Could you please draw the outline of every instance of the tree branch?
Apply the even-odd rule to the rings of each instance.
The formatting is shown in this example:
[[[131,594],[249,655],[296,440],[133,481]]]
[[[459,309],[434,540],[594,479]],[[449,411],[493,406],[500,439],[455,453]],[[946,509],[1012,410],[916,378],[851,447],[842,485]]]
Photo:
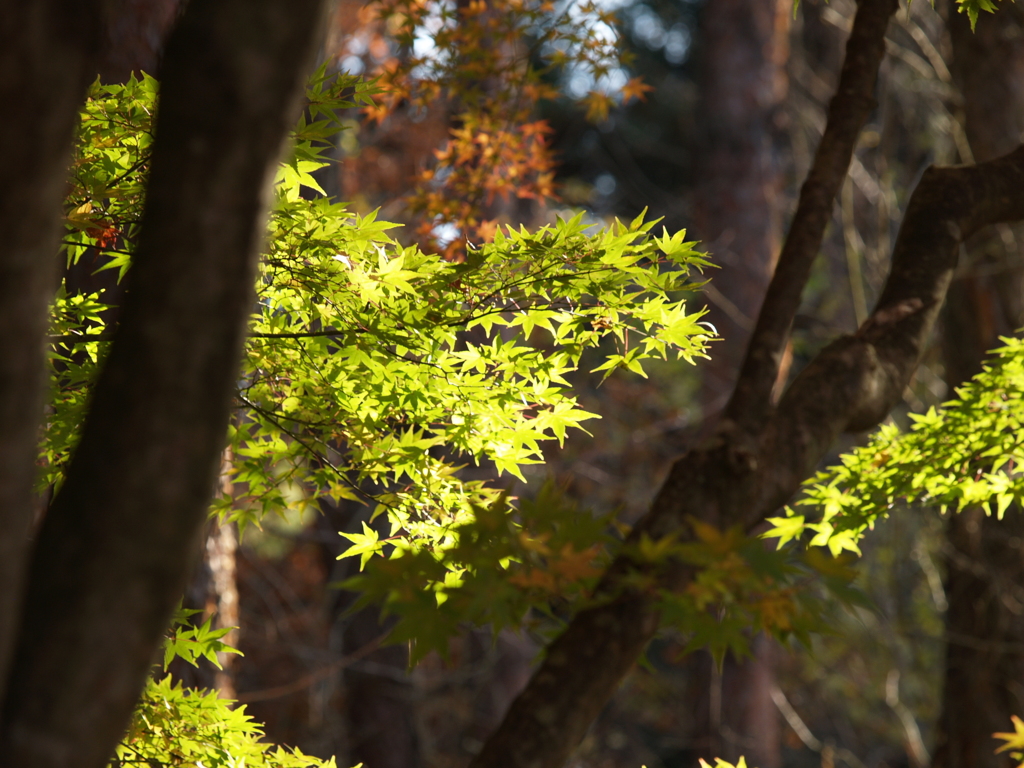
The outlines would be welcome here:
[[[874,93],[878,70],[885,51],[885,33],[890,19],[898,7],[897,0],[859,0],[857,12],[849,39],[837,90],[829,106],[826,127],[810,170],[800,192],[798,205],[749,344],[736,387],[725,410],[725,417],[740,423],[746,430],[762,426],[770,411],[770,395],[778,373],[780,360],[813,263],[817,256],[832,211],[835,198],[846,176],[859,134],[875,105]]]
[[[694,576],[693,567],[677,564],[662,568],[635,559],[636,545],[644,535],[656,540],[672,534],[686,540],[691,516],[722,528],[739,523],[749,529],[762,521],[793,495],[842,430],[863,430],[877,424],[897,402],[916,367],[950,281],[962,239],[985,224],[1024,218],[1024,148],[998,161],[970,168],[929,169],[913,196],[894,248],[891,271],[878,305],[855,336],[836,341],[817,356],[787,391],[776,413],[770,414],[750,399],[756,392],[767,405],[775,365],[765,358],[756,358],[744,376],[758,378],[736,402],[738,420],[723,419],[715,436],[673,464],[665,484],[598,586],[592,605],[577,614],[564,632],[549,646],[545,660],[470,768],[560,768],[658,627],[657,594],[662,590],[682,590]],[[774,299],[767,300],[759,327],[778,330],[785,311],[795,310],[804,279],[797,269],[795,296],[789,286],[777,286]],[[882,47],[885,23],[895,6],[887,0],[863,0],[859,12],[871,15],[876,47]],[[816,242],[808,242],[807,229],[794,227],[791,233],[806,245],[786,249],[798,255],[804,274],[819,246],[823,223]],[[828,216],[832,196],[814,216]],[[881,56],[860,61],[877,69]],[[834,103],[831,117],[847,114]]]
[[[676,462],[655,501],[598,587],[594,606],[580,612],[549,648],[546,658],[471,768],[560,768],[658,627],[657,594],[660,589],[682,590],[693,576],[692,568],[677,566],[662,570],[632,559],[633,545],[645,534],[656,539],[672,534],[687,538],[687,518],[695,517],[719,526],[740,523],[749,529],[761,522],[792,496],[843,430],[863,430],[880,422],[899,401],[930,334],[949,283],[962,239],[985,224],[1024,219],[1024,147],[1006,157],[980,166],[928,170],[912,199],[894,250],[891,273],[877,307],[855,336],[839,339],[816,356],[787,391],[776,414],[758,434],[745,433],[726,422],[715,437]]]
[[[274,170],[287,132],[299,110],[303,85],[314,51],[326,0],[193,0],[168,43],[151,174],[138,248],[118,333],[95,390],[81,441],[69,465],[66,481],[44,519],[33,554],[0,735],[0,765],[22,768],[103,768],[123,732],[186,579],[214,486],[253,292],[254,272]]]
[[[784,503],[809,476],[841,432],[865,431],[881,422],[901,398],[925,348],[955,270],[961,242],[985,225],[1024,219],[1024,146],[1005,157],[975,166],[927,169],[911,199],[894,247],[890,272],[876,307],[854,336],[840,338],[821,351],[789,387],[762,436],[762,458],[774,457],[762,475],[762,498],[744,522],[749,528]]]

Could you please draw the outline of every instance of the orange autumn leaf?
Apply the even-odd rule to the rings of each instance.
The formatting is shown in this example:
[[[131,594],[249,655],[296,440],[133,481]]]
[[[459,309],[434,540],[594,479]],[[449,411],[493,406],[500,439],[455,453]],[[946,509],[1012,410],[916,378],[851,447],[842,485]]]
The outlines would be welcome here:
[[[645,101],[648,93],[654,90],[653,86],[645,83],[641,77],[635,77],[630,79],[622,89],[622,93],[624,102],[628,103],[634,100]]]
[[[576,551],[572,545],[567,543],[559,552],[557,558],[552,558],[550,562],[550,569],[567,580],[576,581],[594,577],[601,573],[602,569],[594,566],[593,561],[598,554],[600,548],[595,545],[581,551]]]
[[[517,586],[525,588],[538,588],[548,591],[555,591],[556,584],[554,575],[547,571],[540,569],[529,569],[529,570],[515,574],[509,578],[509,582]]]

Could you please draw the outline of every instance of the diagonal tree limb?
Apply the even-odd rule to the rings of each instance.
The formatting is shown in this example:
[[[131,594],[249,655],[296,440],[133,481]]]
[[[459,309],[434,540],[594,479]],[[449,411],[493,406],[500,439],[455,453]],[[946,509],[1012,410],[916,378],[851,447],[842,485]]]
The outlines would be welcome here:
[[[860,0],[836,96],[830,106],[828,122],[766,298],[737,389],[716,436],[675,463],[652,508],[631,534],[631,543],[646,535],[656,538],[686,533],[686,516],[692,514],[715,525],[741,518],[756,500],[752,480],[757,469],[758,437],[750,428],[768,415],[770,391],[777,371],[777,360],[832,209],[833,200],[844,178],[859,133],[873,105],[873,90],[884,49],[884,33],[897,5],[895,0]],[[598,588],[599,605],[579,612],[562,635],[549,646],[544,661],[470,768],[560,768],[659,626],[655,591],[628,587],[631,578],[650,578],[649,566],[631,561],[628,548],[610,567]],[[689,573],[674,573],[670,581],[685,582]]]
[[[676,565],[663,570],[631,558],[640,537],[687,536],[690,516],[722,527],[739,523],[750,529],[791,498],[842,430],[864,430],[878,423],[899,400],[919,360],[945,294],[963,238],[985,224],[1024,218],[1024,148],[1004,158],[975,168],[929,169],[913,196],[894,249],[891,272],[877,306],[855,336],[837,340],[816,357],[790,387],[774,415],[766,409],[774,372],[749,393],[760,392],[765,405],[738,410],[743,421],[723,420],[716,435],[674,464],[662,489],[599,586],[594,604],[576,615],[565,632],[549,646],[544,661],[470,768],[560,768],[658,627],[657,591],[684,588],[694,575],[691,567]],[[780,318],[786,306],[794,313],[803,283],[801,278],[795,299],[780,289],[765,304],[763,312]],[[888,7],[885,19],[896,9],[890,2],[864,0],[858,13]],[[879,46],[886,27],[873,16]],[[812,255],[819,248],[823,226],[816,241],[807,245]],[[748,376],[761,376],[765,369],[756,365]],[[789,237],[805,237],[794,225]],[[848,137],[851,152],[856,133]]]
[[[879,424],[899,402],[927,344],[957,264],[960,246],[966,238],[988,224],[1024,220],[1024,146],[1004,157],[974,166],[927,169],[911,199],[894,247],[890,272],[876,307],[855,335],[838,339],[820,352],[792,383],[762,435],[761,455],[765,468],[760,474],[761,499],[746,513],[743,522],[749,529],[786,502],[813,470],[841,432],[859,432]]]
[[[897,9],[898,0],[859,0],[857,12],[847,45],[837,90],[829,106],[826,126],[808,175],[801,189],[797,208],[766,295],[735,388],[723,415],[749,430],[762,426],[770,411],[770,394],[777,377],[782,354],[807,281],[832,213],[834,201],[846,176],[857,139],[875,104],[874,94],[878,70],[885,53],[885,33],[890,19]]]
[[[648,514],[629,537],[634,544],[641,536],[687,535],[687,518],[694,517],[719,525],[740,523],[749,529],[771,515],[796,492],[842,431],[859,431],[877,425],[898,402],[919,361],[954,270],[960,245],[964,238],[986,224],[1024,219],[1024,147],[1005,157],[979,166],[927,170],[912,198],[894,249],[891,272],[876,308],[854,336],[841,338],[819,353],[788,389],[773,417],[757,435],[744,434],[727,424],[718,435],[676,462]],[[609,570],[599,588],[596,606],[581,611],[548,649],[545,660],[471,768],[560,768],[658,627],[657,589],[684,589],[694,572],[685,566],[658,572],[649,564],[631,561],[628,547]]]
[[[0,0],[0,157],[0,227],[4,240],[0,253],[0,532],[0,681],[4,680],[13,645],[33,507],[32,494],[37,455],[37,436],[43,407],[45,334],[47,326],[47,303],[52,295],[57,265],[57,242],[66,173],[76,118],[88,85],[99,48],[98,4],[96,0],[41,0],[29,3],[18,0]]]
[[[185,581],[214,487],[241,351],[272,178],[287,132],[299,110],[304,80],[312,61],[327,0],[192,0],[168,44],[146,208],[120,328],[94,392],[91,408],[64,484],[43,521],[32,557],[14,659],[5,695],[8,706],[0,727],[0,765],[21,768],[103,768],[122,735]]]

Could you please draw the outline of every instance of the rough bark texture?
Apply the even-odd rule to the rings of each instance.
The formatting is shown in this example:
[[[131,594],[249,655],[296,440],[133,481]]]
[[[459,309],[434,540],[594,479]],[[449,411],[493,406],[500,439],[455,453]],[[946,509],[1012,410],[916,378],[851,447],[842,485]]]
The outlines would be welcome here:
[[[93,0],[44,0],[28,3],[17,0],[1,0],[0,5],[0,157],[0,230],[5,234],[0,254],[0,532],[0,677],[3,681],[12,650],[33,508],[32,489],[35,470],[37,433],[43,405],[44,339],[47,323],[47,306],[57,268],[57,242],[65,175],[75,120],[88,83],[98,47],[98,3]]]
[[[949,518],[946,544],[947,648],[943,697],[933,764],[936,768],[995,768],[1014,764],[1008,755],[993,753],[998,743],[990,734],[1008,729],[1011,715],[1024,712],[1024,658],[1019,649],[1024,643],[1024,596],[1019,585],[1024,583],[1024,515],[1013,509],[1002,522],[986,516],[979,508]],[[988,160],[1017,145],[1024,131],[1024,11],[1012,4],[1000,9],[999,15],[982,14],[973,34],[966,15],[957,13],[954,2],[946,7],[953,46],[953,71],[962,92],[966,131],[975,159]],[[967,242],[967,258],[950,288],[944,319],[943,348],[947,382],[954,387],[978,372],[985,352],[998,345],[998,336],[1015,332],[1024,322],[1021,291],[1024,277],[1020,264],[1020,227],[998,233],[987,229]]]
[[[101,768],[109,758],[140,691],[171,612],[183,591],[190,556],[194,555],[217,473],[251,295],[270,182],[285,134],[298,110],[324,3],[318,0],[193,0],[168,45],[151,177],[137,255],[120,328],[97,386],[80,445],[68,469],[65,483],[46,516],[32,552],[14,656],[5,692],[5,718],[0,724],[0,765],[21,768]],[[62,180],[63,166],[50,173]]]
[[[680,589],[694,576],[686,566],[656,567],[630,558],[630,545],[646,534],[656,540],[672,534],[686,538],[690,515],[719,526],[739,523],[751,529],[789,499],[842,431],[861,431],[879,423],[899,400],[930,335],[950,281],[962,240],[986,224],[1024,218],[1024,147],[1002,159],[979,166],[927,170],[912,198],[893,251],[891,272],[874,311],[854,336],[840,338],[824,349],[798,376],[775,409],[769,399],[782,346],[858,133],[868,113],[888,20],[897,8],[892,0],[862,0],[848,46],[837,98],[833,101],[823,142],[801,196],[801,204],[767,296],[735,398],[713,437],[676,462],[647,515],[634,529],[624,551],[602,579],[593,605],[577,614],[564,633],[550,645],[545,660],[472,766],[477,768],[559,768],[565,761],[658,625],[654,588]]]

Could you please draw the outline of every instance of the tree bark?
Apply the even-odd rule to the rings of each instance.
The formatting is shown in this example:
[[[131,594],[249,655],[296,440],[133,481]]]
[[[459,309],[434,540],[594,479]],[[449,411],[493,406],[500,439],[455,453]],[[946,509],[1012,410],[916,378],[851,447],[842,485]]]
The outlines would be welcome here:
[[[831,215],[833,202],[846,175],[857,138],[875,104],[874,87],[884,50],[884,38],[890,14],[883,16],[871,4],[861,1],[847,46],[836,94],[830,103],[825,129],[814,160],[801,189],[798,205],[760,312],[738,380],[726,410],[726,417],[736,421],[746,429],[754,429],[763,423],[771,407],[771,393],[775,384],[791,325]]]
[[[13,660],[3,694],[6,705],[0,728],[0,765],[22,768],[105,767],[141,690],[173,608],[180,597],[216,479],[242,343],[271,180],[284,138],[301,104],[303,79],[312,60],[325,1],[315,0],[193,0],[168,44],[151,176],[132,281],[117,335],[95,391],[80,444],[68,468],[65,483],[44,519],[32,552]],[[45,179],[55,190],[44,201],[58,211],[64,168],[59,161]],[[50,239],[36,246],[39,259],[51,259]],[[10,151],[32,152],[35,136]],[[69,22],[49,19],[59,29]]]
[[[0,532],[0,680],[4,679],[12,653],[33,511],[33,486],[37,453],[37,434],[42,413],[44,386],[44,343],[47,326],[47,306],[57,272],[57,245],[65,178],[77,112],[88,85],[98,48],[98,0],[41,0],[29,4],[18,0],[1,0],[0,5],[0,120],[0,227],[5,242],[0,251]]]
[[[955,268],[961,242],[985,224],[1024,218],[1024,147],[997,161],[963,168],[928,169],[912,197],[893,251],[891,271],[876,307],[855,335],[838,339],[823,350],[798,376],[775,408],[770,397],[786,336],[859,132],[872,106],[872,92],[883,52],[885,28],[897,5],[889,0],[861,0],[836,96],[830,107],[828,124],[767,295],[736,392],[714,436],[675,463],[648,513],[632,532],[625,548],[603,577],[591,606],[580,611],[548,649],[545,660],[473,764],[473,768],[557,768],[562,765],[658,626],[657,591],[683,588],[694,576],[691,568],[677,564],[658,568],[631,555],[641,537],[688,536],[688,519],[694,517],[719,527],[738,524],[750,531],[792,496],[842,431],[861,431],[878,424],[899,401],[926,345]]]
[[[1001,521],[987,516],[980,508],[949,517],[946,542],[947,649],[942,703],[933,764],[936,768],[1007,768],[1014,763],[1006,754],[996,755],[992,732],[1009,730],[1011,715],[1024,713],[1024,656],[1013,647],[1024,645],[1024,601],[1019,585],[1024,582],[1024,555],[1020,542],[1024,534],[1024,515],[1015,508]],[[983,161],[999,155],[1020,141],[1024,128],[1024,12],[1014,4],[1000,9],[999,15],[982,14],[973,33],[965,15],[958,13],[954,2],[946,8],[953,47],[953,72],[964,99],[965,128],[974,158]],[[1021,290],[1024,273],[1019,266],[1021,230],[1006,229],[1000,234],[987,230],[967,243],[968,259],[950,288],[944,320],[943,348],[947,383],[953,388],[979,372],[985,352],[998,345],[998,336],[1012,333],[1024,323]]]

